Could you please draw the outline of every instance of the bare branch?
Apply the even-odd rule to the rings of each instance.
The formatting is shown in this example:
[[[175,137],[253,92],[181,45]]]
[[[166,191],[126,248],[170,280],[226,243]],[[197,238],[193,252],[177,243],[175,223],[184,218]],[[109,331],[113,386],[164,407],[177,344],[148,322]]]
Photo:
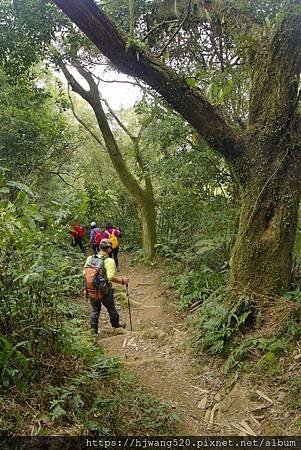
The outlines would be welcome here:
[[[143,42],[154,32],[159,28],[164,25],[168,25],[167,24],[179,22],[179,20],[177,19],[174,19],[170,20],[165,20],[161,22],[154,27],[150,30],[148,32],[141,40]]]
[[[57,176],[67,185],[71,187],[76,190],[78,190],[75,186],[66,181],[60,173],[56,171],[49,171],[49,173]]]
[[[179,26],[172,35],[168,41],[163,48],[158,56],[161,57],[169,45],[173,40],[180,30],[186,21],[191,11],[191,4],[192,0],[189,0],[188,9],[186,14],[181,22]]]
[[[138,84],[137,82],[133,82],[126,80],[107,80],[95,75],[93,77],[102,82],[109,83],[114,83],[129,84],[134,86],[138,86]]]
[[[70,86],[68,83],[68,97],[70,102],[71,108],[73,114],[76,119],[83,127],[93,138],[100,146],[105,152],[106,150],[106,149],[104,145],[97,135],[91,130],[83,120],[79,117],[75,111],[74,105],[71,97],[69,87]]]
[[[114,118],[118,124],[123,130],[130,138],[134,143],[137,139],[130,131],[119,118],[111,108],[107,100],[102,97],[102,101],[104,102],[107,107],[107,108],[110,113]]]

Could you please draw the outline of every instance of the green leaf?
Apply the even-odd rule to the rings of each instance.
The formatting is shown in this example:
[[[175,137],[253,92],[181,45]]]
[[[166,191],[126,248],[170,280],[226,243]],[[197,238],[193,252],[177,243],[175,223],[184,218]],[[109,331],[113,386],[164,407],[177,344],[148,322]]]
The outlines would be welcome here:
[[[67,414],[65,410],[58,404],[59,405],[56,405],[52,411],[51,416],[55,419],[66,415]]]
[[[30,277],[30,274],[28,274],[24,276],[23,280],[22,280],[25,285],[28,281]]]
[[[187,77],[186,79],[185,77],[186,84],[191,87],[195,87],[197,84],[197,79],[192,77]]]
[[[28,186],[20,182],[12,181],[8,181],[7,184],[20,190],[25,192],[31,196],[32,197],[34,197],[34,195],[33,193]]]

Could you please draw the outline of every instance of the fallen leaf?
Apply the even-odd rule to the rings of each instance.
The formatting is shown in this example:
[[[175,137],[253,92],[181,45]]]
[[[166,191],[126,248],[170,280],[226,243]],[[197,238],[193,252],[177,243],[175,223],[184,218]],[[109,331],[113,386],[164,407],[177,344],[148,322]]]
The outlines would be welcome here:
[[[197,406],[200,409],[205,410],[207,405],[208,395],[206,394],[200,401]]]
[[[265,394],[258,390],[256,390],[256,392],[259,396],[259,397],[264,399],[271,403],[272,404],[274,403],[273,400],[272,400],[267,396]]]

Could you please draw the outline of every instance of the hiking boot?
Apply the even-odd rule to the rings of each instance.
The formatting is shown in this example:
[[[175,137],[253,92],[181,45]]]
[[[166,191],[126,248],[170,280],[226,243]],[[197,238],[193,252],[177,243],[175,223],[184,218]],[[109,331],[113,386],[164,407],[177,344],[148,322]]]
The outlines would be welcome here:
[[[116,328],[121,328],[125,329],[126,328],[126,324],[127,323],[123,322],[121,320]]]

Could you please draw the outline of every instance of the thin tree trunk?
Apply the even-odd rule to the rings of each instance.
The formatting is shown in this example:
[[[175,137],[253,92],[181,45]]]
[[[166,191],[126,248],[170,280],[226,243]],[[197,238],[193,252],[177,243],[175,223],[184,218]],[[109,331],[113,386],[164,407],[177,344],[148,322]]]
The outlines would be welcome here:
[[[146,195],[145,198],[144,203],[140,210],[141,212],[141,216],[140,221],[141,219],[142,233],[142,241],[143,245],[144,255],[147,259],[152,260],[154,256],[155,252],[156,236],[156,211],[153,196]]]

